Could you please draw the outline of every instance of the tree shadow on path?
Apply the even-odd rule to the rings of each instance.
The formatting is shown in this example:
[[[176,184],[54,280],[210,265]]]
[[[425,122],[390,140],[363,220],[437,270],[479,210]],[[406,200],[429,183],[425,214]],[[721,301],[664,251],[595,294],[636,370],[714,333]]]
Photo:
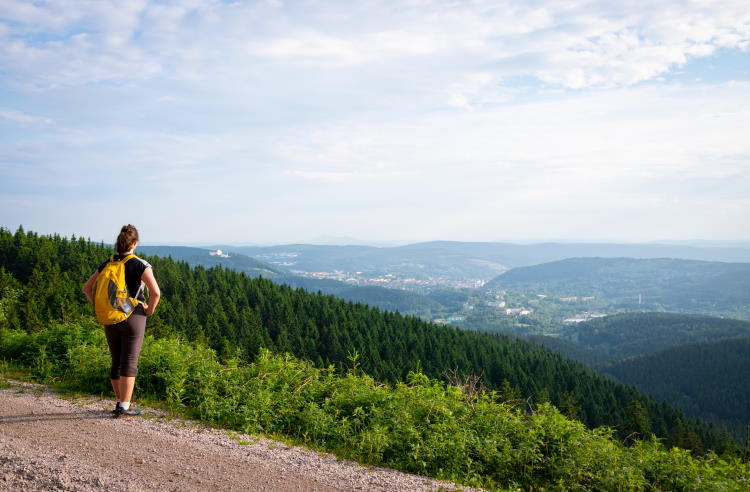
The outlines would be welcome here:
[[[4,424],[32,423],[36,422],[53,421],[77,421],[92,420],[113,419],[111,411],[86,409],[82,411],[54,413],[28,413],[5,415],[0,415],[0,427]]]

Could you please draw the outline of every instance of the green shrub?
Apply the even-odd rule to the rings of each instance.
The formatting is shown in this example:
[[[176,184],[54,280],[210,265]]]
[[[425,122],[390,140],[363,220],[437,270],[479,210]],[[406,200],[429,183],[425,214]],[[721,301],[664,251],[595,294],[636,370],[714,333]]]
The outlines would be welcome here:
[[[106,349],[105,337],[101,326],[86,320],[61,324],[45,330],[31,333],[22,330],[0,329],[0,358],[17,362],[30,368],[34,377],[41,381],[47,381],[54,377],[64,376],[69,367],[69,351],[90,345]],[[82,371],[78,371],[75,375],[81,375]]]
[[[285,436],[363,463],[384,466],[493,489],[609,491],[673,491],[739,491],[748,489],[748,464],[720,459],[712,454],[700,459],[681,449],[668,450],[654,438],[627,447],[614,438],[612,429],[589,430],[581,423],[566,417],[548,403],[524,413],[514,405],[497,402],[501,398],[494,392],[465,396],[460,389],[426,377],[419,371],[411,372],[406,381],[392,385],[380,384],[355,368],[341,375],[332,368],[320,369],[287,354],[277,355],[262,349],[252,363],[241,366],[238,355],[227,354],[222,363],[211,348],[174,339],[155,339],[149,336],[145,341],[139,365],[136,393],[163,400],[204,422],[246,432]],[[0,329],[0,357],[28,367],[37,379],[61,378],[72,387],[97,393],[110,392],[108,374],[110,361],[102,329],[85,323],[72,323],[33,333]]]
[[[647,441],[639,442],[629,450],[632,457],[643,470],[648,486],[648,490],[693,491],[745,491],[750,489],[750,468],[747,463],[743,464],[737,459],[727,461],[719,458],[714,454],[710,453],[702,459],[695,459],[688,450],[676,448],[665,450],[663,446],[654,439]]]
[[[30,364],[36,354],[38,354],[38,348],[35,344],[33,335],[24,331],[23,330],[5,329],[0,329],[0,357],[4,360],[11,360],[16,361],[22,364]]]
[[[112,393],[112,389],[109,380],[109,374],[111,362],[107,349],[99,345],[91,345],[85,344],[70,348],[67,355],[68,359],[67,376],[65,381],[68,386],[75,389],[100,394]]]

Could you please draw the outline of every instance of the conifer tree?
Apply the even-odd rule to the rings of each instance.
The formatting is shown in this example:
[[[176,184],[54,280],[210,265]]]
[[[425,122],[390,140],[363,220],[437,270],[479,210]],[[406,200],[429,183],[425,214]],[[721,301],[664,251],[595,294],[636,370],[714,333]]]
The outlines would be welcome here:
[[[651,422],[645,409],[639,400],[632,400],[625,409],[625,419],[620,434],[626,439],[644,439],[651,435]]]

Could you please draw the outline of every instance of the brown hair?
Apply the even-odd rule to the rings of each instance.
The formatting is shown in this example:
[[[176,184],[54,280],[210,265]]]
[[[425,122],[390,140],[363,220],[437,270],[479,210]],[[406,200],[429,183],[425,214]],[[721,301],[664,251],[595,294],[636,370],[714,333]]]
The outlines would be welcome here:
[[[118,253],[125,253],[131,250],[135,242],[139,240],[138,232],[135,226],[129,224],[123,226],[117,238],[116,243],[116,249]]]

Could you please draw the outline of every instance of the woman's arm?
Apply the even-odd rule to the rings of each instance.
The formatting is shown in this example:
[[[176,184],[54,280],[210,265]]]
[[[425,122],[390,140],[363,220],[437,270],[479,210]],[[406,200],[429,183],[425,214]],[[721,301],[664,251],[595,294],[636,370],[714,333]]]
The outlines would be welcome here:
[[[145,313],[149,316],[153,314],[159,301],[161,296],[158,284],[153,274],[153,268],[149,267],[143,272],[141,279],[145,284],[149,291],[149,303],[142,303],[144,307]]]
[[[99,272],[94,272],[96,273],[92,274],[82,287],[83,292],[91,303],[95,302],[94,301],[93,292],[93,286],[95,282]]]

